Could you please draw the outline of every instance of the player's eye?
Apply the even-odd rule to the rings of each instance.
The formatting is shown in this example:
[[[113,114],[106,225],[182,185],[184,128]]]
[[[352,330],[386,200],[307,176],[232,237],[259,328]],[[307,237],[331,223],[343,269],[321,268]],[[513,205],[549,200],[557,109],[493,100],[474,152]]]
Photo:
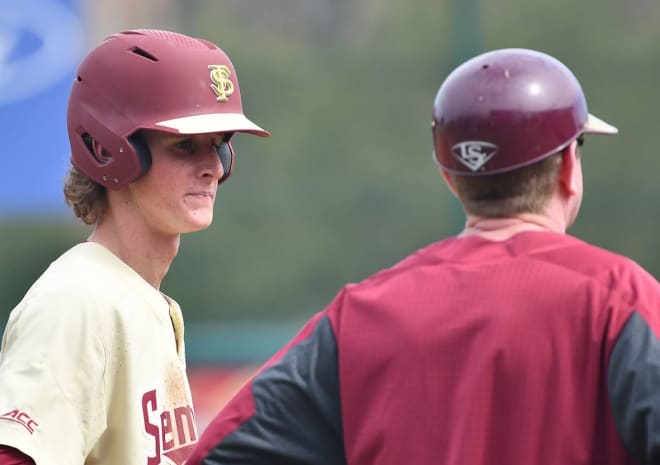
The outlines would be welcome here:
[[[188,151],[192,149],[193,144],[191,139],[186,139],[179,141],[176,143],[176,147],[181,150],[185,150]]]
[[[580,136],[576,139],[578,147],[582,147],[584,144],[584,140],[583,136]]]

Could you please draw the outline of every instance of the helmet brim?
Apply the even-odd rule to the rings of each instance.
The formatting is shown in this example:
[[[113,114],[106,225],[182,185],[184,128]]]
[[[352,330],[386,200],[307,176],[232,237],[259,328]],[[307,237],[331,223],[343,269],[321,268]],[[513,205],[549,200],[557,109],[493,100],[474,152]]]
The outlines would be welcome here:
[[[584,133],[611,135],[618,133],[618,128],[591,114],[588,114],[588,117],[583,129]]]
[[[214,113],[189,116],[167,120],[155,123],[155,126],[168,130],[182,134],[200,134],[220,132],[242,132],[264,137],[268,137],[270,133],[257,125],[240,113]]]

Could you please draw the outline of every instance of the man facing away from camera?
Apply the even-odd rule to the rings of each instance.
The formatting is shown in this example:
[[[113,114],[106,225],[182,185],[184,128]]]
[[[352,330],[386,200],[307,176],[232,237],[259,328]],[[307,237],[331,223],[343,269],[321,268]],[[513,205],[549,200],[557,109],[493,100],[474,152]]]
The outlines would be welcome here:
[[[326,308],[314,316],[292,340],[273,356],[219,413],[203,433],[187,464],[191,465],[409,465],[584,465],[659,464],[660,456],[660,284],[634,261],[566,234],[578,215],[583,195],[582,145],[586,135],[616,133],[618,129],[588,113],[582,88],[568,67],[547,54],[528,49],[502,49],[476,56],[449,73],[433,103],[433,133],[436,159],[447,185],[460,201],[467,219],[461,234],[429,245],[359,283],[346,285]]]

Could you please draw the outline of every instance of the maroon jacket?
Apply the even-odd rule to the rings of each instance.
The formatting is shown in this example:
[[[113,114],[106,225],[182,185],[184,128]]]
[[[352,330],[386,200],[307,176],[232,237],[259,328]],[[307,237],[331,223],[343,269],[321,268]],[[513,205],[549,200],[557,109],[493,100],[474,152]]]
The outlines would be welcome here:
[[[608,465],[660,463],[660,283],[632,261],[566,235],[544,232],[526,232],[500,243],[473,237],[447,239],[423,248],[396,265],[359,283],[346,286],[326,309],[316,315],[289,344],[268,361],[207,428],[187,464],[340,465]]]

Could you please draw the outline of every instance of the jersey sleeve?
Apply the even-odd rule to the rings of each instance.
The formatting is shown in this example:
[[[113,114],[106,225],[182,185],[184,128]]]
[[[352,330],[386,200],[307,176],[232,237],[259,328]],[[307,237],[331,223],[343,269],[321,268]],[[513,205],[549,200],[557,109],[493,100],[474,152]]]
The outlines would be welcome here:
[[[640,314],[636,312],[631,315],[619,336],[611,355],[608,370],[608,386],[615,423],[625,445],[641,464],[660,464],[660,342],[656,334]]]
[[[210,424],[201,437],[198,445],[186,465],[213,464],[289,465],[340,465],[346,463],[344,448],[339,391],[337,342],[326,309],[309,321],[297,336],[260,369],[250,382],[246,384]]]
[[[97,322],[92,308],[93,302],[85,303],[83,298],[74,300],[57,292],[43,292],[25,299],[12,313],[5,329],[0,361],[0,443],[17,449],[31,457],[39,465],[53,465],[58,463],[81,464],[105,425],[104,350],[97,337]]]
[[[636,279],[622,298],[613,303],[615,309],[611,324],[616,331],[621,326],[615,336],[607,367],[607,385],[612,412],[618,433],[629,452],[635,457],[640,464],[660,464],[660,292],[660,284],[652,277],[640,272],[641,277]],[[617,314],[624,313],[631,309],[622,325],[617,323]]]

